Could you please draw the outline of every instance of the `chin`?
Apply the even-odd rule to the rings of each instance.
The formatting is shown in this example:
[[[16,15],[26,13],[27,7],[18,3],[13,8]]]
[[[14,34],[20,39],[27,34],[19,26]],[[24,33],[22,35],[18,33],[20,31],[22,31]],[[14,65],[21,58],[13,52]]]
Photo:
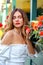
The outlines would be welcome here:
[[[22,25],[16,25],[18,26],[14,26],[18,28],[22,27]]]

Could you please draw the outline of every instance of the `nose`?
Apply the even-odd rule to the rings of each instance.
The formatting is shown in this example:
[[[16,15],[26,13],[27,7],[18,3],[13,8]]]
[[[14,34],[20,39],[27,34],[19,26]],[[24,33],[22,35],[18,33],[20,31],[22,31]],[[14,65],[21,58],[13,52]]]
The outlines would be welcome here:
[[[19,22],[19,20],[16,20],[16,22]]]

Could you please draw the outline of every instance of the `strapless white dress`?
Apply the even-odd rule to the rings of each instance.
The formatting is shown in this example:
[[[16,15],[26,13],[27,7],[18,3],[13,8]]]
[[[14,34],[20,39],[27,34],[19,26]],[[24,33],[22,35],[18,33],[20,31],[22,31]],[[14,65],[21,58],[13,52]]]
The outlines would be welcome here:
[[[27,45],[25,44],[12,44],[8,46],[4,45],[1,45],[0,43],[0,65],[25,65],[25,62],[28,55],[29,55],[29,50],[28,52]],[[30,53],[30,55],[31,55],[31,54]]]
[[[0,45],[0,65],[25,65],[25,61],[27,57],[27,45],[25,44],[11,44],[10,46]]]

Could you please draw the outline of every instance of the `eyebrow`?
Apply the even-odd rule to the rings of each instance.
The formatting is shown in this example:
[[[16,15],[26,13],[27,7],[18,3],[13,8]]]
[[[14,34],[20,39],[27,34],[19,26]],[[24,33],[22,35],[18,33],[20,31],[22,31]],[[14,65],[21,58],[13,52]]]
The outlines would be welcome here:
[[[19,15],[17,16],[21,16],[23,15]],[[15,15],[14,14],[14,16],[15,16]]]

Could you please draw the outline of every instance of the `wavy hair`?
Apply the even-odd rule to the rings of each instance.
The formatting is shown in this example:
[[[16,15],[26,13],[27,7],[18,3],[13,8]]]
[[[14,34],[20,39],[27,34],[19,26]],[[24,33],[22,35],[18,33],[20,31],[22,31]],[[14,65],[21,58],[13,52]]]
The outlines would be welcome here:
[[[9,21],[9,24],[7,28],[5,29],[5,33],[6,32],[13,29],[14,28],[13,21],[13,16],[16,11],[19,11],[22,15],[22,19],[23,17],[24,24],[21,29],[22,30],[22,34],[24,38],[26,36],[25,33],[25,25],[28,25],[29,21],[28,23],[28,18],[26,14],[22,9],[18,8],[15,9],[13,9],[9,16],[8,23]]]

